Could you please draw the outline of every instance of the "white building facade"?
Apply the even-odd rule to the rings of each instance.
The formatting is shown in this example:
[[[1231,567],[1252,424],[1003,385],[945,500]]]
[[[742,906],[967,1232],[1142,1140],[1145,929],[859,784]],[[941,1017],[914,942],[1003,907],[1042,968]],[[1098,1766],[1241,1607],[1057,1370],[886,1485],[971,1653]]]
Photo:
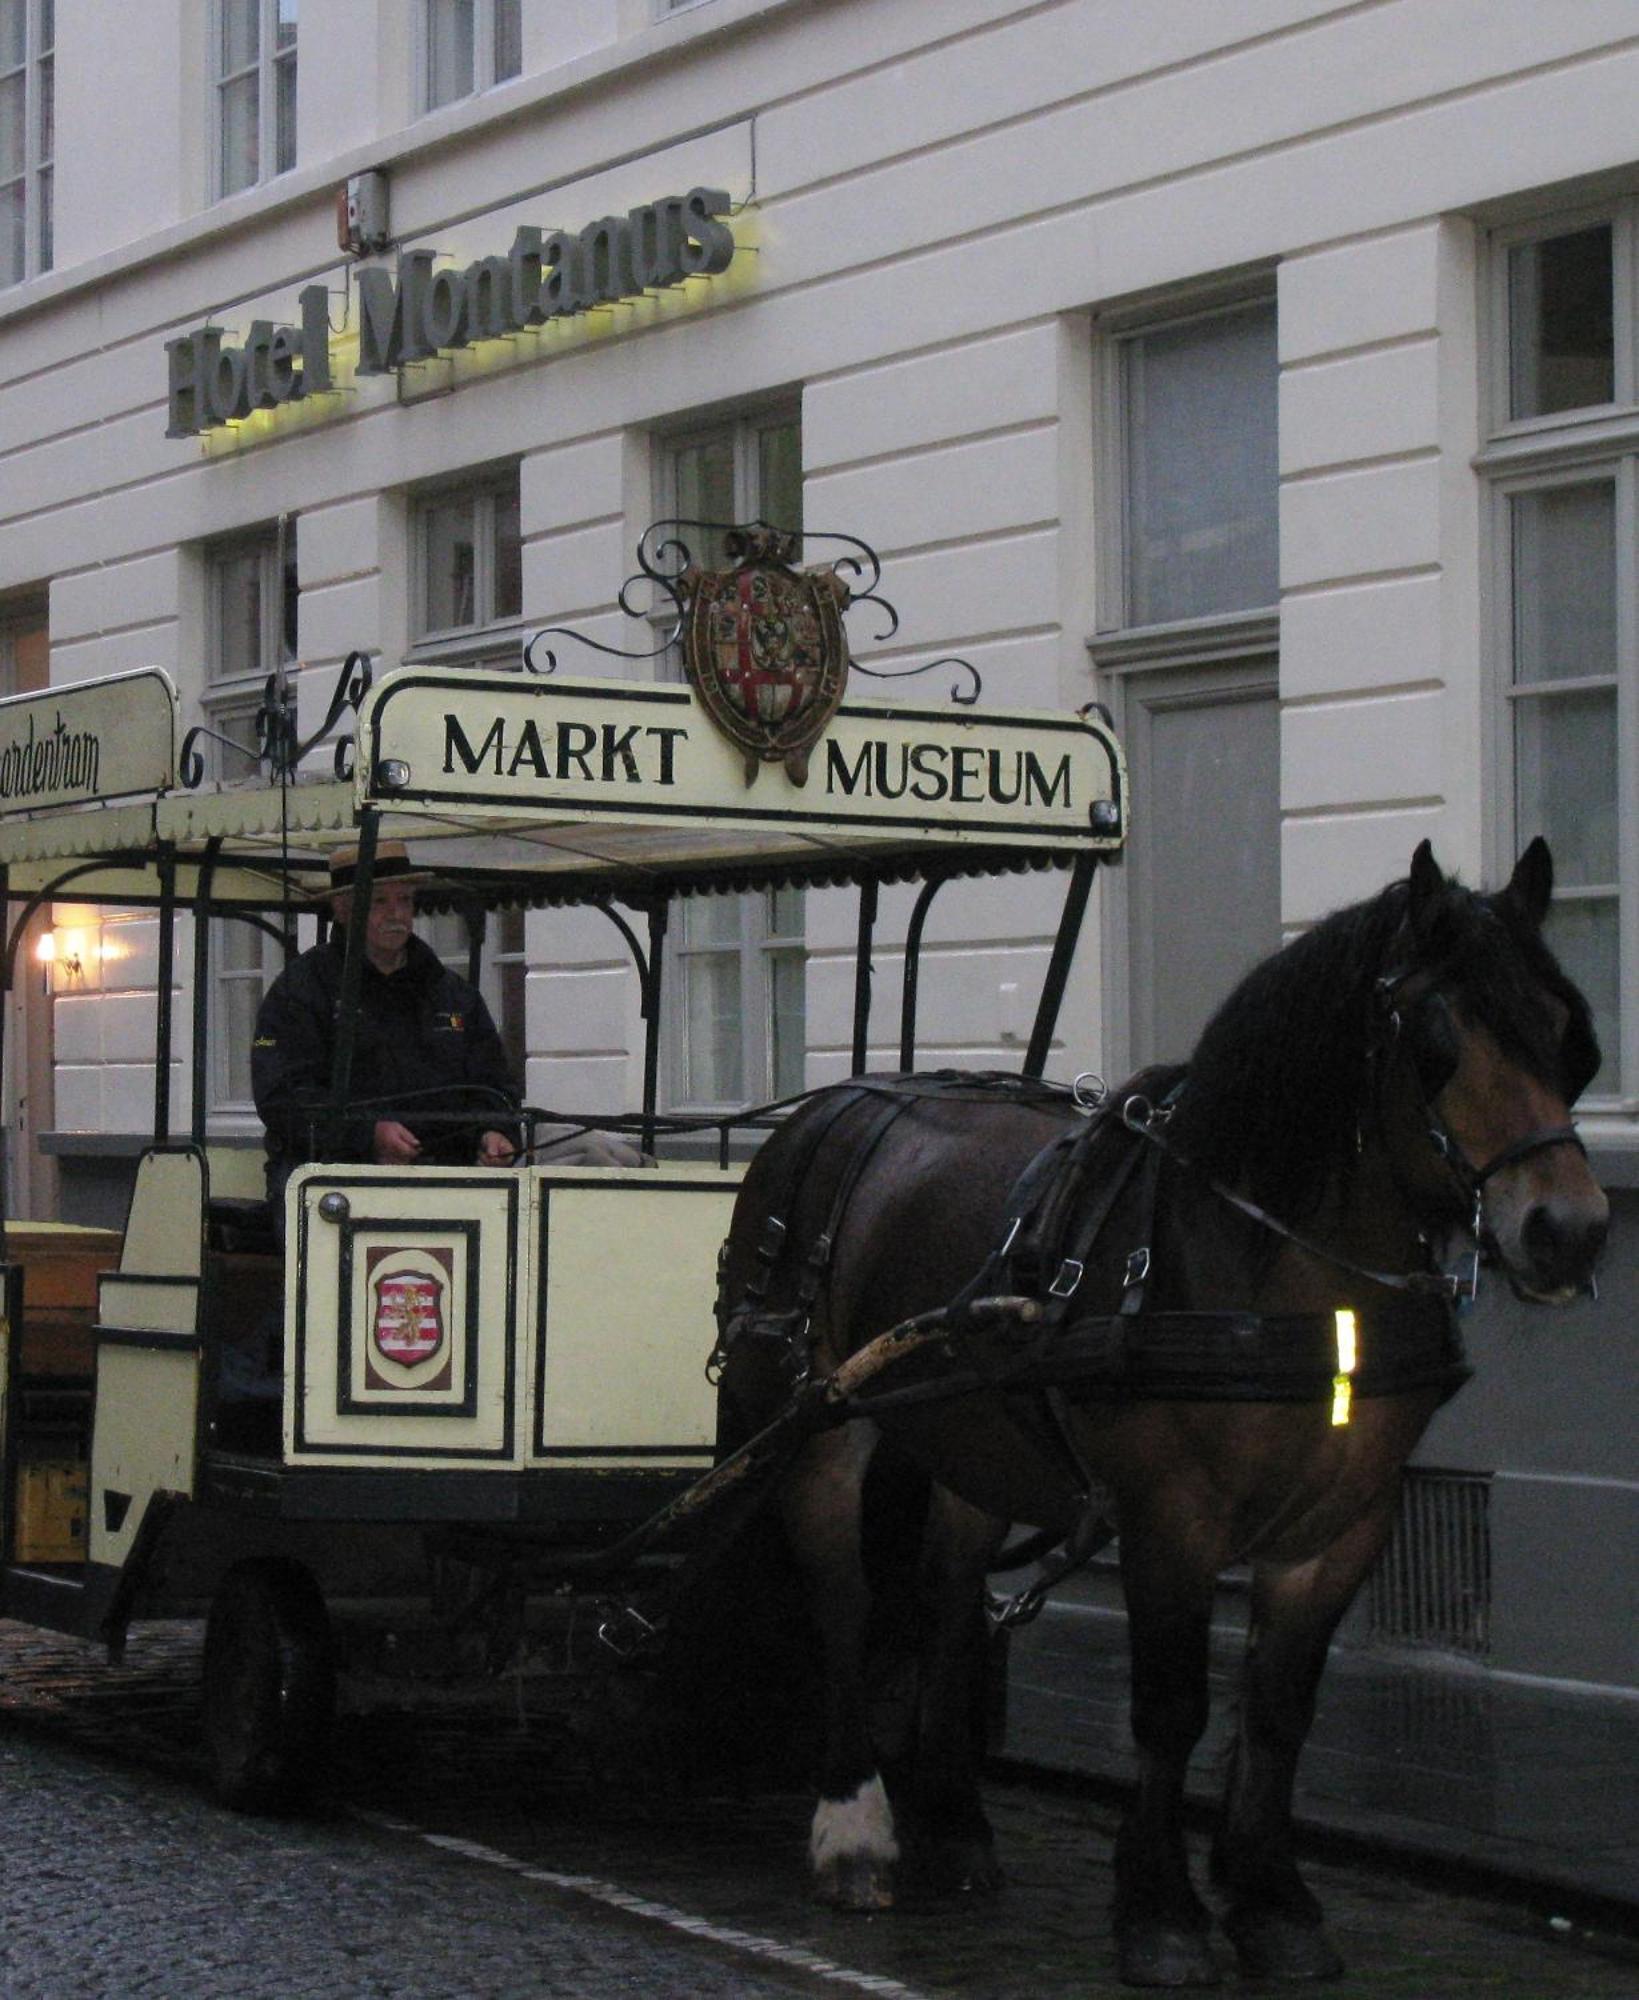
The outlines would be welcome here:
[[[1559,863],[1554,942],[1596,1003],[1606,1062],[1584,1109],[1597,1164],[1618,1190],[1639,1177],[1639,155],[1639,0],[1158,0],[148,0],[140,33],[112,33],[100,0],[0,1],[0,693],[158,663],[178,679],[187,717],[243,742],[267,672],[287,663],[315,727],[345,659],[508,661],[546,623],[640,650],[664,628],[619,608],[639,534],[656,517],[767,518],[860,536],[879,552],[899,631],[852,614],[855,653],[889,670],[960,653],[997,703],[1110,707],[1131,761],[1133,848],[1100,885],[1050,1067],[1061,1076],[1181,1053],[1228,979],[1294,929],[1402,874],[1420,838],[1470,881],[1501,879],[1525,839],[1545,831]],[[1632,1349],[1632,1211],[1619,1195],[1606,1301],[1543,1322],[1493,1304],[1473,1322],[1477,1378],[1424,1444],[1427,1491],[1476,1537],[1444,1626],[1412,1629],[1386,1590],[1364,1614],[1385,1637],[1461,1647],[1505,1670],[1639,1686],[1639,1486],[1621,1394]],[[751,1101],[845,1073],[852,1030],[852,905],[839,895],[789,893],[692,909],[672,944],[677,1017],[662,1093],[675,1107]],[[146,917],[94,923],[59,905],[52,981],[13,993],[6,1096],[20,1202],[95,1193],[149,1121],[154,942]],[[570,1111],[635,1103],[642,1055],[636,984],[607,925],[547,911],[496,928],[487,976],[533,1102]],[[952,893],[931,924],[920,1060],[1015,1068],[1052,933],[1054,892],[1033,878]],[[242,1051],[266,967],[242,941],[219,954],[212,1001],[229,1032],[211,1085],[213,1134],[255,1142]],[[872,1052],[895,1061],[894,931],[909,906],[888,900]],[[665,672],[562,645],[564,672]],[[502,296],[513,283],[561,309],[519,326]],[[213,744],[222,778],[252,768]]]

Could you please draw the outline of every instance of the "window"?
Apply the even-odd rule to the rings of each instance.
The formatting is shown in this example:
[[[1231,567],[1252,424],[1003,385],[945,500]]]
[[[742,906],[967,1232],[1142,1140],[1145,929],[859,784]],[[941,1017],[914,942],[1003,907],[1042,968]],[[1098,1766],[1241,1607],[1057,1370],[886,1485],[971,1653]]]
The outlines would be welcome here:
[[[208,725],[250,753],[256,752],[255,716],[263,698],[266,679],[279,664],[296,658],[298,593],[296,521],[288,518],[277,525],[210,545],[206,552],[206,683],[203,700]],[[240,756],[219,743],[214,749],[216,776],[229,780],[251,776],[256,769],[252,755]]]
[[[0,0],[0,285],[10,285],[53,268],[54,51],[54,0]]]
[[[675,906],[670,973],[677,999],[671,1061],[671,1098],[680,1105],[721,1107],[785,1096],[804,1088],[805,986],[804,899],[801,889],[783,888],[730,896],[691,896]],[[790,531],[802,528],[801,417],[789,406],[744,415],[664,439],[660,450],[657,514],[725,525],[761,518]],[[684,529],[683,534],[698,562],[714,567],[726,561],[721,530]]]
[[[1257,298],[1110,328],[1100,348],[1098,486],[1120,500],[1100,513],[1116,525],[1100,552],[1100,603],[1111,608],[1090,648],[1126,746],[1135,793],[1154,805],[1133,823],[1126,860],[1105,899],[1106,942],[1112,964],[1126,970],[1112,982],[1112,1024],[1119,1068],[1187,1057],[1206,1018],[1242,973],[1279,942],[1278,512],[1276,315],[1272,301]]]
[[[296,162],[297,46],[298,0],[217,0],[214,74],[218,152],[218,193],[224,197],[291,169]]]
[[[1493,338],[1498,355],[1490,437],[1480,460],[1492,483],[1497,561],[1495,634],[1503,698],[1498,750],[1504,776],[1503,833],[1510,856],[1540,832],[1554,851],[1556,888],[1547,926],[1550,942],[1592,1003],[1605,1060],[1591,1094],[1632,1103],[1639,1010],[1635,1005],[1634,889],[1639,857],[1623,828],[1619,801],[1632,796],[1636,773],[1632,734],[1636,674],[1634,608],[1639,601],[1639,341],[1632,311],[1615,312],[1630,295],[1639,203],[1625,203],[1601,213],[1568,217],[1498,234],[1493,245]]]
[[[522,558],[519,472],[515,465],[501,472],[421,494],[412,509],[413,580],[412,633],[418,659],[468,660],[516,664],[519,656],[518,622],[522,612]]]
[[[297,539],[294,519],[210,546],[206,552],[206,685],[202,701],[208,726],[252,754],[256,749],[255,716],[263,698],[266,679],[279,663],[295,659],[297,630]],[[212,1110],[248,1116],[251,1112],[250,1059],[256,1013],[264,992],[283,960],[266,933],[237,918],[215,920],[210,943],[212,978]],[[255,775],[255,758],[214,742],[211,747],[214,774],[229,781]]]
[[[427,0],[425,15],[424,105],[429,111],[522,73],[522,0]]]

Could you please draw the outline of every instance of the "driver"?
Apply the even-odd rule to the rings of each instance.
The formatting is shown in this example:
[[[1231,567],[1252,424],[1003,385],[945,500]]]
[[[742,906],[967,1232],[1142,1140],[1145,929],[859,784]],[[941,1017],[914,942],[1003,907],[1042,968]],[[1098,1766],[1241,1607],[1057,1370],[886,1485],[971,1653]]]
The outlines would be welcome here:
[[[392,1165],[423,1163],[505,1165],[515,1158],[508,1113],[520,1101],[497,1030],[478,990],[450,969],[413,933],[415,884],[428,878],[415,872],[403,843],[388,841],[378,846],[368,915],[350,1094],[370,1107],[345,1120],[324,1151],[329,1159]],[[266,1129],[268,1195],[277,1225],[282,1221],[284,1186],[295,1167],[313,1158],[329,1092],[344,958],[358,850],[350,847],[330,856],[330,905],[339,930],[290,963],[270,987],[258,1011],[251,1063],[254,1101]],[[639,1151],[608,1135],[587,1132],[552,1146],[552,1157],[567,1164],[637,1164]]]

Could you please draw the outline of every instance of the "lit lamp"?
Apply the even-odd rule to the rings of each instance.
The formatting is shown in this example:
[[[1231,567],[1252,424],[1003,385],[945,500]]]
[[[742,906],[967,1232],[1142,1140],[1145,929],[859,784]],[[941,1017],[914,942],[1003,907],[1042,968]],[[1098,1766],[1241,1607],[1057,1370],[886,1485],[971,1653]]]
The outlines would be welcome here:
[[[59,955],[56,932],[48,929],[40,936],[35,949],[35,956],[42,969],[43,990],[50,992],[52,988],[52,968],[55,964],[60,970],[58,983],[83,981],[84,973],[78,933],[68,933],[64,940],[65,950]]]

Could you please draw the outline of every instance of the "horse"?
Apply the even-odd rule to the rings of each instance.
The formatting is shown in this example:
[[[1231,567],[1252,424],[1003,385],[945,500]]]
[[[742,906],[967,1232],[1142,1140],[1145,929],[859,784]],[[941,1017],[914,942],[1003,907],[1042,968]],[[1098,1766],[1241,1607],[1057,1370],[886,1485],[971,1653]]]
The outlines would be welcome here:
[[[842,1910],[890,1906],[904,1827],[952,1884],[987,1891],[1002,1881],[976,1780],[986,1572],[1011,1524],[1031,1524],[1070,1561],[1116,1530],[1130,1639],[1131,1719],[1140,1772],[1116,1842],[1114,1927],[1124,1981],[1163,1988],[1216,1983],[1209,1914],[1190,1877],[1181,1821],[1186,1765],[1208,1719],[1208,1630],[1216,1578],[1230,1564],[1250,1565],[1250,1626],[1235,1742],[1211,1854],[1227,1934],[1248,1977],[1333,1976],[1342,1966],[1292,1854],[1291,1789],[1332,1633],[1391,1531],[1403,1465],[1437,1407],[1466,1376],[1455,1310],[1485,1257],[1526,1301],[1563,1304],[1589,1288],[1609,1215],[1568,1112],[1600,1062],[1588,1004],[1543,942],[1553,862],[1538,838],[1494,895],[1447,878],[1424,841],[1403,880],[1322,920],[1252,970],[1212,1017],[1187,1065],[1146,1072],[1091,1111],[1069,1091],[984,1077],[862,1078],[815,1093],[770,1138],[747,1171],[723,1253],[718,1323],[727,1404],[749,1430],[789,1403],[794,1384],[842,1381],[878,1347],[899,1342],[899,1359],[836,1401],[838,1421],[805,1437],[775,1481],[776,1502],[820,1638],[825,1743],[808,1853],[818,1896]],[[910,1775],[887,1783],[872,1733],[867,1668],[874,1470],[893,1457],[926,1475],[912,1502],[904,1479],[884,1482],[898,1508],[917,1507],[927,1624]]]

